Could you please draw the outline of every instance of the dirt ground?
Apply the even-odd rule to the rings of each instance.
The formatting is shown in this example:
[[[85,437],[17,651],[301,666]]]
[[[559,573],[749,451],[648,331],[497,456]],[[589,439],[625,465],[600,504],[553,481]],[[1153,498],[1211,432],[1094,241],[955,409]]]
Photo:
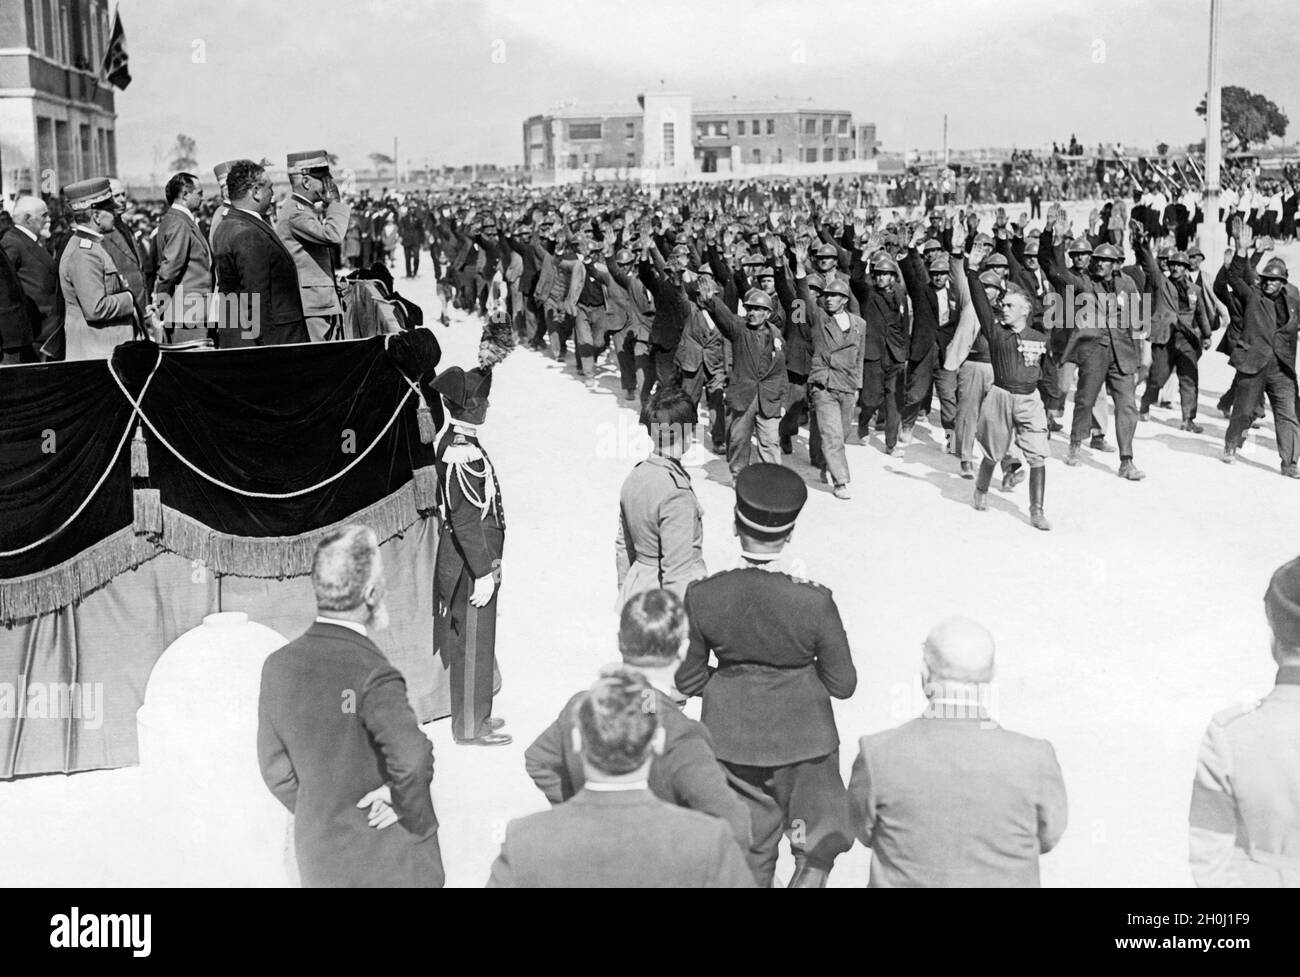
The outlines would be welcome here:
[[[1081,468],[1065,468],[1062,436],[1053,439],[1045,508],[1054,531],[1038,533],[1028,525],[1027,484],[1006,495],[994,488],[985,514],[970,508],[971,482],[959,478],[956,460],[943,454],[937,411],[909,447],[887,457],[879,438],[847,448],[855,497],[839,502],[815,479],[802,438],[789,461],[812,487],[790,550],[811,576],[832,588],[848,630],[861,681],[853,699],[835,704],[846,778],[859,736],[901,723],[920,712],[920,642],[934,621],[957,612],[985,622],[999,641],[995,714],[1004,726],[1052,741],[1066,777],[1071,821],[1059,848],[1043,859],[1043,882],[1050,886],[1187,886],[1187,812],[1197,744],[1214,711],[1267,693],[1274,673],[1260,600],[1270,572],[1300,549],[1297,484],[1279,476],[1270,415],[1231,468],[1218,461],[1226,422],[1213,405],[1232,377],[1223,356],[1211,351],[1202,360],[1200,436],[1178,431],[1178,411],[1157,409],[1137,431],[1136,461],[1149,477],[1137,484],[1117,479],[1115,455],[1093,455]],[[497,641],[504,684],[494,712],[506,718],[515,744],[497,749],[457,747],[445,721],[430,728],[436,756],[435,798],[449,886],[483,885],[506,820],[546,807],[523,769],[522,752],[571,695],[616,657],[614,540],[619,487],[644,448],[610,365],[593,391],[574,378],[572,367],[520,349],[498,368],[483,440],[498,465],[508,525]],[[185,884],[148,848],[151,812],[139,802],[139,771],[129,769],[0,783],[0,885]],[[705,559],[711,570],[727,568],[737,557],[730,516],[733,498],[724,461],[710,456],[691,472],[705,512]],[[431,269],[397,286],[423,307],[445,352],[443,363],[472,364],[480,327],[457,314],[450,329],[438,326]],[[864,885],[870,853],[859,845],[838,861],[831,886]],[[1295,246],[1280,251],[1294,264],[1300,254]]]

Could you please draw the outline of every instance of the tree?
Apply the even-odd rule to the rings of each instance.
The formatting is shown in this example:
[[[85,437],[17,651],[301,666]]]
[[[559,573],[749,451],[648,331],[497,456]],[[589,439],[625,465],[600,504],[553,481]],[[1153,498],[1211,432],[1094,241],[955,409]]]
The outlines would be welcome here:
[[[177,135],[175,143],[170,152],[171,161],[170,168],[172,172],[194,171],[198,168],[197,151],[197,144],[195,139],[182,133]]]
[[[1288,118],[1276,104],[1266,97],[1238,86],[1224,86],[1221,90],[1221,112],[1224,135],[1236,141],[1230,148],[1240,151],[1248,149],[1251,144],[1266,142],[1271,136],[1284,137],[1289,122]],[[1196,110],[1198,115],[1204,117],[1207,111],[1206,99],[1204,97]]]
[[[374,166],[378,175],[382,175],[384,166],[391,166],[395,164],[393,158],[385,154],[377,152],[373,152],[369,154],[369,158]]]

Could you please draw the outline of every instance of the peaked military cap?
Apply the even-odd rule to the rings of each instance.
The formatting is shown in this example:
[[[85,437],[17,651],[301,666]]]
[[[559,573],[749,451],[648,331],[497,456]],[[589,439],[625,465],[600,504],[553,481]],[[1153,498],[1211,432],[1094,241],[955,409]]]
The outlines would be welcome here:
[[[109,178],[100,177],[81,181],[67,185],[64,189],[64,194],[69,206],[75,211],[84,211],[92,208],[103,209],[115,209]]]
[[[735,485],[736,498],[735,517],[741,524],[759,532],[770,533],[781,533],[792,529],[807,499],[808,489],[802,478],[790,468],[777,464],[760,462],[747,466],[736,476]]]
[[[319,169],[328,169],[330,165],[329,156],[325,150],[291,153],[287,155],[287,170],[290,175],[300,174]]]

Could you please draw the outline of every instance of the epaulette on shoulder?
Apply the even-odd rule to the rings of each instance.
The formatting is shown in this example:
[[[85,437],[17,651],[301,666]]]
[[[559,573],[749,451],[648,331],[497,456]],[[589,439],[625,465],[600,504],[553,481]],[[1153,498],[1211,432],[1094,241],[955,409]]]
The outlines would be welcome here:
[[[824,592],[829,596],[832,590],[827,586],[804,576],[792,569],[788,570],[778,571],[780,575],[785,577],[798,584],[812,587]]]
[[[1262,699],[1232,706],[1217,713],[1213,716],[1213,724],[1220,726],[1226,726],[1234,721],[1255,711],[1261,706]]]
[[[457,435],[453,442],[447,446],[443,453],[443,459],[446,464],[450,465],[470,463],[480,460],[483,456],[481,448],[476,444],[467,440],[463,436]]]

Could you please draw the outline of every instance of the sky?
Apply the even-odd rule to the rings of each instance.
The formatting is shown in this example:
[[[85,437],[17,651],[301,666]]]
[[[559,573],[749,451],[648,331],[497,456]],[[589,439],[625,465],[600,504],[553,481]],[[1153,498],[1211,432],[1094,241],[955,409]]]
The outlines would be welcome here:
[[[239,156],[282,158],[286,152],[326,148],[346,167],[365,168],[373,151],[392,155],[395,136],[400,164],[522,163],[522,120],[567,101],[633,101],[638,92],[664,87],[703,98],[810,97],[830,108],[852,110],[856,123],[874,122],[885,151],[941,148],[946,112],[950,147],[1043,147],[1077,134],[1083,144],[1184,145],[1204,137],[1203,121],[1194,112],[1206,89],[1209,0],[799,0],[221,0],[119,0],[134,81],[117,95],[119,167],[129,179],[166,171],[170,149],[181,132],[196,138],[200,166]],[[1221,83],[1241,85],[1273,98],[1300,128],[1300,77],[1283,42],[1300,37],[1300,5],[1293,0],[1224,0]]]

